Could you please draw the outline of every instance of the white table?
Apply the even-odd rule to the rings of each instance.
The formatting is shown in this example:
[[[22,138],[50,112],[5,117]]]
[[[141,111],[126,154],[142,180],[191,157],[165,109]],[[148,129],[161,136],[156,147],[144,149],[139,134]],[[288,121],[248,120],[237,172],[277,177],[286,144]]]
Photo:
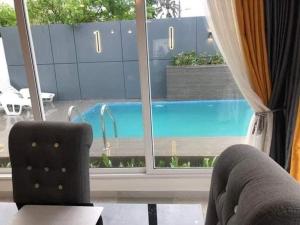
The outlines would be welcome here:
[[[30,205],[26,205],[14,216],[10,224],[11,225],[95,225],[99,218],[103,210],[103,207],[95,207],[73,206],[62,206]]]

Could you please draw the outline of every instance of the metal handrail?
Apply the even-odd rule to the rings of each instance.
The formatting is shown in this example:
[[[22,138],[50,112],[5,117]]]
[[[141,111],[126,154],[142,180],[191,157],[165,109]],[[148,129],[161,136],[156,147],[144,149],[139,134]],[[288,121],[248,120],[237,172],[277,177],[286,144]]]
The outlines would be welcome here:
[[[72,113],[74,112],[80,117],[81,121],[85,121],[84,118],[79,110],[77,106],[73,106],[73,105],[69,107],[68,112],[68,121],[71,122],[72,117]]]
[[[109,146],[108,145],[106,135],[106,131],[105,120],[104,115],[105,117],[105,113],[107,113],[111,120],[112,120],[114,129],[114,137],[116,138],[118,137],[116,121],[111,111],[107,105],[105,104],[103,104],[100,111],[100,118],[102,133],[103,141],[104,145],[104,149],[107,150],[111,147]]]

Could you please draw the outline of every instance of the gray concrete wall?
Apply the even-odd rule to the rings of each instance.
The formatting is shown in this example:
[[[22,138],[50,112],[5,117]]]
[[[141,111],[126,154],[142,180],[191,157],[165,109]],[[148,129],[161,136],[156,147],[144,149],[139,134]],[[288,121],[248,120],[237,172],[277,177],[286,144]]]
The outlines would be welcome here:
[[[226,65],[211,65],[207,66],[167,66],[167,77],[166,81],[167,91],[167,99],[201,99],[205,100],[228,99],[238,99],[242,98],[242,96],[231,74],[231,73]]]
[[[72,26],[60,24],[36,26],[32,27],[33,38],[37,59],[42,91],[56,93],[56,100],[99,99],[133,99],[140,98],[140,90],[136,36],[136,21],[116,21],[115,22],[89,23]],[[204,16],[195,18],[165,19],[149,20],[148,29],[152,98],[163,98],[167,97],[166,72],[166,67],[170,62],[171,58],[181,52],[192,51],[211,54],[218,52],[214,42],[207,42],[208,32],[208,27]],[[12,85],[18,89],[27,87],[23,58],[17,28],[13,27],[0,28],[2,36]],[[102,50],[101,54],[96,52],[94,31],[100,31]],[[168,42],[169,36],[168,31],[170,26],[174,27],[174,37],[175,44],[174,49],[168,49]]]

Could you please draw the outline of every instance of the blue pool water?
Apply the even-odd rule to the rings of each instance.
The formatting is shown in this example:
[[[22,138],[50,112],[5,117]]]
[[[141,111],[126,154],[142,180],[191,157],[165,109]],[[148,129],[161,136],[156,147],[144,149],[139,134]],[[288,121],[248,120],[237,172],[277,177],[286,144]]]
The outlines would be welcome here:
[[[253,112],[245,100],[214,100],[212,101],[162,101],[154,102],[152,106],[153,114],[153,132],[155,137],[205,137],[228,136],[246,136],[249,122]],[[143,137],[142,110],[141,103],[124,102],[126,103],[115,103],[107,104],[112,112],[116,120],[118,133],[118,138],[138,138]],[[83,113],[84,119],[92,125],[95,138],[100,138],[102,134],[100,127],[100,111],[102,104],[97,104]],[[113,137],[113,127],[111,121],[106,114],[105,120],[108,137]]]

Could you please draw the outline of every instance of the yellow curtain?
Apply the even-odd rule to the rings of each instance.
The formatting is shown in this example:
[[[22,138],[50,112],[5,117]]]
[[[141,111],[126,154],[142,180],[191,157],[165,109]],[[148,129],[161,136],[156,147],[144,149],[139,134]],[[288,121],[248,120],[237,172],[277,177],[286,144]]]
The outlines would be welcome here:
[[[300,142],[300,103],[298,107],[298,112],[297,117],[295,129],[293,141],[292,151],[291,162],[291,166],[290,173],[296,180],[300,181]]]
[[[266,106],[271,94],[271,86],[266,43],[265,25],[264,4],[264,0],[236,0],[235,5],[236,9],[237,23],[241,37],[241,41],[245,56],[246,62],[248,66],[249,74],[249,79],[251,83],[253,89],[256,93],[262,100]]]

